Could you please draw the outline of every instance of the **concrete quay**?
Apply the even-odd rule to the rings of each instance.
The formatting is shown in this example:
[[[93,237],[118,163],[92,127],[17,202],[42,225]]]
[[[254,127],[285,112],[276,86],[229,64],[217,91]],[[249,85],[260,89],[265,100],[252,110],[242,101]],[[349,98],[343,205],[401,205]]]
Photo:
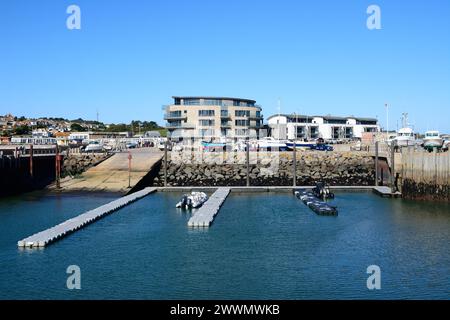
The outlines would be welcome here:
[[[129,153],[125,152],[117,153],[106,160],[82,173],[79,177],[71,178],[69,177],[61,180],[60,189],[53,186],[50,189],[56,192],[75,192],[79,191],[98,192],[117,192],[123,194],[127,194],[131,190],[142,180],[151,173],[152,169],[158,166],[164,154],[155,148],[141,148],[139,149],[130,149],[131,158],[131,170],[129,170]]]

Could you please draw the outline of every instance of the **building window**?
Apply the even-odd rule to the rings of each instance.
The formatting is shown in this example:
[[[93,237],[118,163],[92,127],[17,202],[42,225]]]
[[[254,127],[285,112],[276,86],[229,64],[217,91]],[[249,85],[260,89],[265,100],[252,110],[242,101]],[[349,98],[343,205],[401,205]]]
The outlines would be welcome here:
[[[184,105],[200,105],[200,99],[184,99]]]
[[[235,110],[235,116],[238,117],[249,117],[250,115],[250,111],[248,110]]]
[[[206,99],[203,101],[203,105],[209,105],[218,106],[222,105],[222,100],[216,99]]]
[[[221,126],[229,126],[229,121],[225,120],[221,120]]]
[[[299,138],[304,138],[306,137],[305,128],[306,127],[298,126],[296,128],[296,137]]]
[[[298,117],[294,115],[288,119],[288,122],[293,123],[312,123],[312,119],[311,118],[307,118],[299,116]]]
[[[248,126],[250,125],[250,121],[248,120],[235,120],[235,126]]]
[[[310,137],[311,139],[315,139],[319,137],[319,132],[317,127],[311,127],[310,130]]]
[[[199,131],[199,135],[202,137],[210,137],[215,136],[214,131],[216,130],[212,129],[200,129]]]
[[[209,116],[213,116],[215,115],[215,111],[213,110],[199,110],[198,112],[198,116],[204,117]]]
[[[345,128],[345,138],[349,139],[353,138],[353,129],[351,128],[347,128],[349,127]]]
[[[260,121],[255,121],[255,128],[260,128],[261,126],[261,125]]]
[[[228,115],[228,110],[221,110],[221,117],[228,117],[229,113]]]
[[[377,125],[377,121],[357,121],[357,124],[360,125]]]
[[[248,107],[246,106],[250,107],[255,105],[254,102],[246,102],[239,100],[233,100],[233,106],[243,106]]]
[[[181,117],[181,111],[172,111],[168,113],[168,117]]]
[[[202,126],[214,126],[215,124],[215,120],[211,119],[201,119],[203,120],[199,120],[199,125]]]
[[[334,119],[325,119],[324,122],[326,124],[345,124],[343,125],[347,124],[347,121],[346,120]]]
[[[180,121],[182,120],[178,120],[176,121],[172,121],[167,124],[167,126],[172,127],[180,127],[182,122]]]
[[[238,136],[248,136],[248,129],[235,129],[235,135]]]

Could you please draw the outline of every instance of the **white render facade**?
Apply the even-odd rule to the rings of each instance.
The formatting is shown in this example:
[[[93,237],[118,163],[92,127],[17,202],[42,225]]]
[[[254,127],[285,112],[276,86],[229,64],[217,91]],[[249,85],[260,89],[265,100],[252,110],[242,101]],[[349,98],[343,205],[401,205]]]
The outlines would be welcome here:
[[[312,140],[320,138],[328,140],[361,139],[366,132],[380,132],[380,127],[377,119],[373,118],[348,117],[326,116],[321,116],[291,115],[281,114],[268,117],[268,124],[271,132],[271,136],[277,139],[300,140]]]

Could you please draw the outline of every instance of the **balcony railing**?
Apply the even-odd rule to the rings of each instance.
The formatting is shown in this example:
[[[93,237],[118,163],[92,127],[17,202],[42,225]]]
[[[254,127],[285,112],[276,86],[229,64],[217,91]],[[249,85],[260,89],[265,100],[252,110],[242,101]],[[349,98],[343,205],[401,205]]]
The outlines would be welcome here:
[[[232,104],[207,104],[201,103],[199,104],[178,104],[164,105],[163,104],[162,109],[165,110],[169,107],[174,106],[183,106],[187,107],[194,106],[203,106],[222,107],[222,108],[235,107],[235,108],[244,107],[257,108],[258,110],[262,110],[262,106],[260,105],[254,104],[256,105],[250,106],[242,105],[236,106]]]
[[[253,115],[251,114],[248,118],[251,120],[261,120],[263,119],[263,115],[261,113],[258,117],[258,115]]]
[[[164,120],[186,120],[187,118],[187,116],[185,115],[166,114],[164,117]]]
[[[168,122],[170,123],[166,123],[165,127],[167,128],[165,129],[195,129],[195,126],[193,125],[183,123],[181,124],[176,123],[172,123]]]

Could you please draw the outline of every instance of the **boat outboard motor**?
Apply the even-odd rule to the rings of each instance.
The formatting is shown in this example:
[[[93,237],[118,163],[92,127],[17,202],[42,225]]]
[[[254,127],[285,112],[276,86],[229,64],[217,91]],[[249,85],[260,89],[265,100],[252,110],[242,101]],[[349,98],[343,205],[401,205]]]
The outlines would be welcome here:
[[[192,208],[192,199],[188,197],[186,197],[186,206],[190,208]]]
[[[312,190],[315,196],[319,198],[322,198],[323,196],[323,190],[325,186],[323,182],[317,182],[315,187]]]
[[[184,194],[178,203],[177,203],[176,207],[179,208],[184,208],[187,204],[188,197],[185,195]]]
[[[318,182],[313,190],[314,195],[318,198],[323,199],[333,199],[334,197],[334,195],[330,190],[328,186],[326,186],[324,182]]]
[[[325,186],[323,189],[323,198],[326,199],[334,199],[335,196],[334,193],[331,192],[328,186]]]
[[[188,201],[188,197],[185,195],[184,195],[181,200],[181,206],[183,207],[187,206]]]

